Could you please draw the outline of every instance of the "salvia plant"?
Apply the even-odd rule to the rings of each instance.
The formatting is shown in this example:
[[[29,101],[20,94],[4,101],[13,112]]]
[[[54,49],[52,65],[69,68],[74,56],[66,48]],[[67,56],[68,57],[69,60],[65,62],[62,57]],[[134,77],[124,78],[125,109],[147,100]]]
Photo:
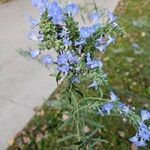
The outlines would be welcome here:
[[[61,5],[56,1],[50,3],[48,0],[32,0],[32,5],[40,10],[40,19],[34,19],[28,15],[27,18],[33,31],[29,33],[28,38],[36,42],[38,48],[30,51],[32,58],[41,60],[47,67],[53,65],[55,69],[55,73],[51,74],[56,78],[57,84],[64,78],[63,88],[64,90],[59,101],[58,99],[56,107],[64,114],[63,119],[63,123],[59,130],[67,129],[66,137],[62,137],[61,141],[73,139],[71,144],[67,147],[78,149],[94,149],[96,143],[106,141],[101,138],[99,133],[101,126],[98,122],[95,121],[94,117],[104,117],[110,115],[115,115],[120,116],[124,119],[129,120],[129,123],[133,124],[137,132],[133,137],[128,139],[138,147],[145,147],[150,139],[150,129],[146,124],[150,117],[150,113],[146,110],[141,110],[141,116],[136,115],[134,112],[134,108],[122,103],[120,99],[113,91],[109,90],[110,96],[106,97],[107,93],[104,93],[103,86],[109,86],[107,75],[103,70],[103,64],[101,57],[105,52],[109,46],[109,45],[114,44],[118,37],[124,35],[124,30],[117,24],[117,17],[112,14],[111,12],[107,11],[103,14],[97,9],[96,9],[87,15],[92,23],[92,26],[80,27],[78,21],[76,21],[75,16],[79,12],[79,8],[76,4],[70,3],[65,6]],[[80,83],[87,85],[87,91],[94,91],[98,93],[99,97],[87,96],[85,91],[80,90]],[[54,50],[57,54],[57,58],[53,58],[49,53]],[[92,115],[92,119],[88,117]]]

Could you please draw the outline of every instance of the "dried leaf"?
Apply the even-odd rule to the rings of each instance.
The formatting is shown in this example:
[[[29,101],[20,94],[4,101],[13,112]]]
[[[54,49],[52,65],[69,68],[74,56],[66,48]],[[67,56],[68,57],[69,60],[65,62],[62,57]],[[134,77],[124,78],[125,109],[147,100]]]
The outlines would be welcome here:
[[[31,140],[30,139],[28,136],[23,136],[23,140],[25,144],[29,144]]]
[[[40,140],[43,138],[43,134],[42,133],[38,133],[36,136],[36,142],[42,141]]]

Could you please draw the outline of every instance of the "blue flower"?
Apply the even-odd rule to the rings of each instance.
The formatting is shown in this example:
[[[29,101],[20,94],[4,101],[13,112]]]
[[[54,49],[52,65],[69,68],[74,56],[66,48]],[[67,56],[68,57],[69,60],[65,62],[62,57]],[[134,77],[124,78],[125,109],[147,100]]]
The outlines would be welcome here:
[[[110,36],[109,34],[108,39],[106,46],[107,44],[107,46],[112,43],[114,44],[115,42],[115,38]]]
[[[98,12],[94,11],[95,12],[91,12],[89,15],[90,20],[94,22],[98,22],[100,18],[100,14]]]
[[[86,43],[85,39],[80,39],[82,40],[78,41],[75,42],[75,46],[81,46]]]
[[[49,65],[53,63],[53,60],[51,56],[49,55],[45,55],[42,60],[43,63],[47,65]]]
[[[25,14],[26,17],[28,21],[30,26],[32,27],[30,28],[34,28],[38,25],[39,21],[37,21],[37,20],[32,18],[32,17],[27,14]]]
[[[95,45],[97,49],[101,52],[104,52],[106,49],[110,44],[115,42],[115,38],[114,38],[109,35],[108,37],[108,41],[106,37],[99,37],[101,38],[97,40],[96,45]]]
[[[67,53],[63,52],[65,53],[60,54],[57,59],[57,62],[56,62],[58,66],[58,71],[59,71],[65,74],[69,74],[67,73],[73,68],[72,64],[73,65],[78,63],[78,57],[75,55],[69,52]]]
[[[138,129],[138,133],[139,137],[145,140],[145,141],[149,141],[150,139],[150,131],[146,125],[142,122],[141,121],[139,128]]]
[[[108,15],[109,19],[108,17],[109,21],[108,19],[109,23],[113,23],[115,20],[116,22],[117,16],[114,16],[113,13],[112,14],[109,10],[108,13]]]
[[[70,64],[77,64],[79,61],[78,57],[76,55],[69,52],[68,55],[68,59]]]
[[[59,55],[57,59],[57,64],[59,65],[63,65],[67,63],[68,61],[68,54],[67,53],[63,53]]]
[[[91,36],[95,31],[95,27],[82,27],[80,30],[80,34],[81,38],[85,39]]]
[[[111,91],[110,94],[111,101],[117,101],[119,99],[115,94],[115,93]]]
[[[31,52],[30,53],[32,58],[36,58],[38,55],[39,57],[40,51],[38,50],[31,50]]]
[[[72,45],[72,41],[68,38],[63,38],[64,45],[67,46],[71,46]]]
[[[135,136],[129,139],[130,141],[134,143],[137,147],[144,147],[148,144],[145,143],[150,140],[150,131],[146,125],[142,122],[141,123],[140,121],[138,130]]]
[[[104,114],[110,115],[110,112],[114,107],[113,103],[109,103],[105,104],[102,108],[103,115]]]
[[[79,11],[79,7],[75,4],[72,3],[70,4],[67,6],[66,5],[65,12],[65,13],[72,17],[74,17]]]
[[[69,36],[68,32],[66,28],[64,28],[59,34],[60,37],[68,37]]]
[[[92,84],[87,87],[90,88],[95,88],[97,90],[98,89],[98,85],[96,81],[92,81],[94,82]]]
[[[63,65],[67,63],[73,64],[77,64],[78,62],[78,57],[75,55],[69,52],[67,53],[63,53],[58,56],[57,61],[58,66],[59,65]]]
[[[106,47],[107,49],[107,44],[106,43],[107,41],[105,37],[99,37],[101,38],[97,40],[96,45],[95,45],[97,49],[101,52],[105,51]]]
[[[118,105],[122,112],[126,113],[127,114],[128,114],[130,110],[129,107],[130,106],[127,106],[123,103],[122,103]]]
[[[141,113],[142,121],[149,120],[150,118],[150,112],[146,110],[142,110]]]
[[[37,34],[35,31],[33,31],[28,34],[28,39],[33,41],[36,42],[41,42],[43,39],[44,38],[42,34],[38,35]]]
[[[87,63],[86,63],[89,68],[93,69],[99,67],[100,69],[103,65],[103,63],[99,60],[92,60],[91,57],[90,53],[88,53],[86,59]]]
[[[91,69],[98,68],[96,67],[102,68],[103,64],[100,60],[93,60],[89,66]]]
[[[32,6],[38,8],[39,9],[41,14],[43,14],[45,12],[48,5],[48,0],[32,0]]]
[[[33,31],[28,34],[28,39],[33,41],[38,42],[39,40],[37,35],[35,31]]]
[[[69,73],[70,67],[68,63],[64,64],[66,65],[58,66],[57,70],[58,68],[58,71],[62,73],[67,75]]]
[[[140,139],[137,133],[135,136],[129,139],[132,143],[133,143],[138,147],[145,147],[147,145],[145,141],[145,139],[144,141],[141,137]]]
[[[136,42],[132,43],[132,47],[135,49],[140,49],[140,45],[139,47],[138,43],[134,43]]]
[[[52,22],[57,25],[58,23],[58,25],[62,25],[63,23],[64,18],[63,13],[63,11],[61,7],[57,2],[52,2],[54,3],[49,4],[48,9],[48,15],[51,19],[52,17]]]
[[[80,81],[79,77],[76,76],[72,78],[71,82],[72,84],[75,83],[80,83]]]
[[[92,27],[95,33],[100,27],[101,29],[102,25],[99,23],[95,23],[97,24],[93,25],[93,27]]]

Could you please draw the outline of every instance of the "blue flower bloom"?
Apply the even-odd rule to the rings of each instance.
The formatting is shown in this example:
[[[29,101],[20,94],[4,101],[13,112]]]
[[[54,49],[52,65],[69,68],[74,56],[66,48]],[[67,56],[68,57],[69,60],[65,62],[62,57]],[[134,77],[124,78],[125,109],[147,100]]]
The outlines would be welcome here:
[[[37,21],[37,20],[32,18],[32,17],[27,14],[25,14],[25,18],[26,17],[28,21],[30,26],[32,27],[30,28],[34,28],[38,25],[39,21]]]
[[[103,64],[100,60],[92,60],[91,57],[90,53],[88,53],[86,59],[87,63],[86,63],[88,67],[92,69],[97,68],[97,67],[102,68]]]
[[[69,52],[68,55],[68,59],[70,64],[77,64],[79,61],[78,57],[76,55]]]
[[[33,31],[28,34],[28,39],[33,41],[38,42],[39,40],[37,35],[35,31]]]
[[[101,52],[104,52],[107,47],[107,43],[106,45],[107,41],[105,37],[99,37],[101,38],[97,40],[96,45],[95,45],[97,49]]]
[[[139,137],[145,140],[145,141],[149,141],[150,139],[150,131],[146,125],[142,122],[142,124],[141,122],[138,130],[138,133]]]
[[[150,140],[150,131],[146,125],[142,122],[141,123],[140,121],[138,130],[135,136],[129,139],[130,141],[134,143],[137,147],[144,147],[148,144],[146,142]]]
[[[105,104],[102,108],[103,115],[104,114],[110,115],[110,112],[114,107],[113,103],[109,103]]]
[[[43,14],[45,12],[48,5],[48,0],[32,0],[32,6],[38,8],[39,9],[41,14]]]
[[[110,36],[109,34],[108,39],[106,46],[107,44],[107,46],[112,43],[114,44],[115,42],[115,38]]]
[[[108,37],[108,41],[106,37],[99,37],[101,38],[97,40],[96,45],[95,45],[97,49],[101,52],[104,52],[106,49],[110,44],[115,42],[115,38],[114,38],[109,35]]]
[[[78,63],[78,57],[75,55],[69,52],[67,53],[63,52],[65,53],[60,54],[57,59],[57,62],[56,62],[58,65],[58,71],[59,71],[65,74],[69,74],[67,73],[73,68],[72,64],[73,65]]]
[[[100,60],[93,60],[89,66],[91,69],[98,68],[96,67],[102,68],[103,64]]]
[[[94,11],[95,12],[91,12],[89,15],[90,20],[94,22],[98,22],[100,19],[100,14],[98,12]]]
[[[67,46],[71,46],[72,45],[72,41],[68,38],[63,38],[64,45]]]
[[[81,46],[86,43],[85,39],[80,39],[82,40],[78,41],[75,42],[75,46]]]
[[[59,65],[63,65],[67,63],[73,64],[77,64],[78,62],[78,57],[75,55],[69,52],[67,53],[63,53],[58,56],[57,63]]]
[[[72,78],[71,82],[72,84],[75,83],[80,83],[80,81],[79,77],[76,76]]]
[[[141,113],[142,121],[149,120],[150,118],[150,112],[146,110],[142,110]]]
[[[138,147],[145,147],[147,145],[145,141],[145,139],[144,141],[141,137],[140,139],[137,133],[135,136],[129,139],[132,143],[133,143]]]
[[[64,64],[66,65],[58,66],[58,71],[66,75],[67,75],[70,69],[70,67],[68,63]]]
[[[57,25],[58,23],[58,25],[62,25],[63,23],[64,18],[63,13],[63,11],[61,7],[57,2],[52,2],[54,3],[49,4],[48,9],[48,15],[51,19],[52,17],[52,22]]]
[[[75,4],[72,3],[70,4],[67,6],[66,5],[65,12],[65,13],[72,17],[74,17],[79,11],[79,7]]]
[[[34,31],[30,32],[28,35],[28,39],[33,41],[36,42],[41,42],[43,39],[43,35],[42,34],[38,35],[36,35],[38,34]]]
[[[51,56],[49,55],[45,55],[43,58],[42,62],[47,65],[49,65],[53,63],[53,60]]]
[[[97,90],[98,89],[98,85],[96,81],[92,81],[94,82],[92,84],[87,87],[90,88],[95,88]]]
[[[31,50],[31,52],[30,53],[32,58],[36,58],[38,55],[39,57],[40,51],[38,50]]]
[[[138,43],[134,43],[136,42],[132,43],[132,47],[135,49],[140,49],[140,45],[139,47]]]
[[[91,36],[95,31],[95,27],[91,26],[93,27],[82,27],[80,30],[80,34],[81,38],[85,39]]]
[[[99,23],[95,23],[97,24],[93,25],[93,29],[95,33],[97,30],[98,29],[102,27],[103,26]]]
[[[68,54],[67,53],[63,53],[59,55],[57,59],[57,64],[59,65],[63,65],[67,63],[68,63]]]
[[[108,13],[109,21],[108,19],[109,23],[113,23],[115,20],[116,22],[117,16],[114,16],[113,13],[112,14],[109,10]]]
[[[127,114],[128,114],[130,110],[128,105],[127,107],[124,103],[120,103],[122,104],[119,104],[119,109],[120,107],[121,111]]]
[[[62,37],[66,37],[67,36],[68,38],[69,35],[67,30],[64,26],[64,28],[61,32],[60,34],[59,32],[59,36]]]
[[[119,99],[115,94],[115,93],[111,91],[110,94],[111,101],[117,101]]]

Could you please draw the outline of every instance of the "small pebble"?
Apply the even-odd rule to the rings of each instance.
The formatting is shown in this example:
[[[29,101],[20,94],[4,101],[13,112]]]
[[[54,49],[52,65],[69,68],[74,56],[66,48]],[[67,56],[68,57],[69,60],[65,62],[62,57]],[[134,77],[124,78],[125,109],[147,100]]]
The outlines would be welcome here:
[[[65,114],[64,113],[62,117],[63,121],[65,121],[69,119],[69,116]]]
[[[125,132],[121,131],[118,131],[119,136],[122,138],[126,137],[125,136]]]
[[[84,133],[86,133],[90,132],[90,128],[88,126],[84,126],[84,130],[83,128]]]
[[[130,99],[127,99],[128,103],[132,103],[132,98],[128,98]]]

